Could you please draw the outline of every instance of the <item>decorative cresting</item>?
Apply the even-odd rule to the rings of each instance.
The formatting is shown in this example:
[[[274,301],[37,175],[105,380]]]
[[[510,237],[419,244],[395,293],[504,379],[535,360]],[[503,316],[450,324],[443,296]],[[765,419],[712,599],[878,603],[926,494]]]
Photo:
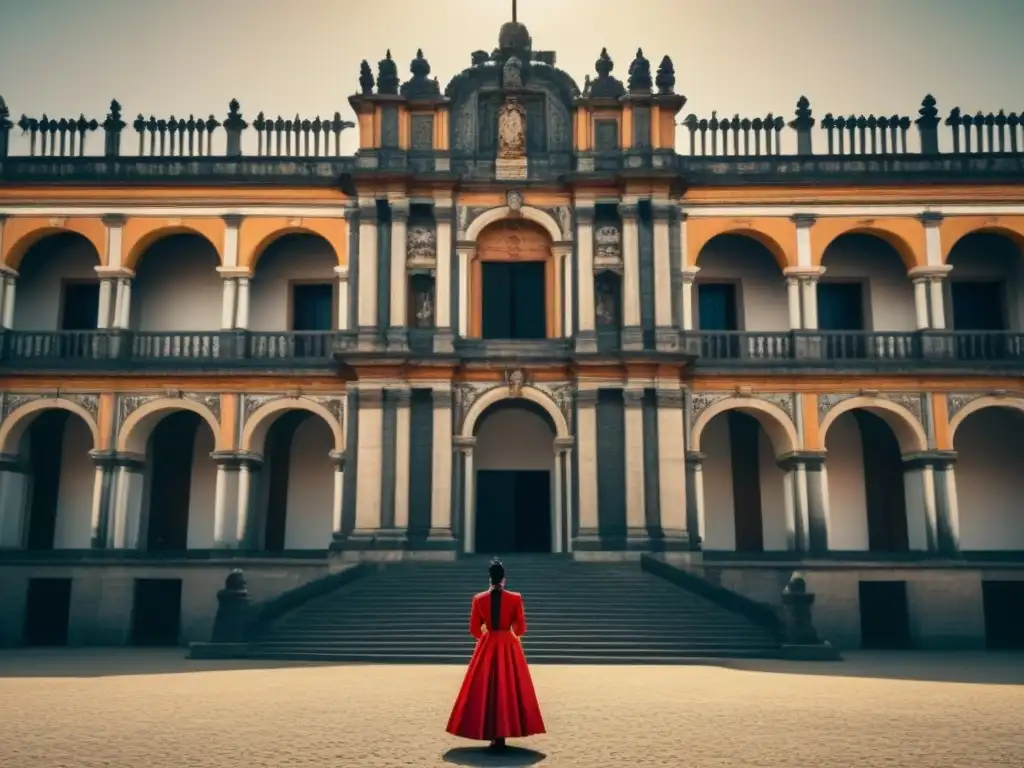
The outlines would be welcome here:
[[[507,379],[500,383],[474,383],[466,382],[455,385],[452,392],[456,423],[455,433],[467,437],[473,437],[477,421],[488,407],[505,399],[521,399],[530,401],[540,406],[550,415],[556,431],[556,437],[569,439],[572,435],[571,416],[573,386],[567,383],[549,384],[539,384],[527,383],[527,375],[522,370],[506,371]]]
[[[117,411],[116,448],[118,452],[143,453],[150,432],[145,429],[137,430],[143,422],[150,423],[155,416],[157,421],[172,412],[185,410],[194,412],[206,421],[213,431],[217,450],[223,449],[220,431],[221,408],[219,394],[211,392],[183,392],[179,390],[169,390],[163,393],[123,394],[118,397]]]
[[[286,412],[298,410],[308,412],[322,418],[331,430],[334,440],[334,452],[344,452],[344,427],[345,395],[310,395],[294,393],[290,394],[247,394],[243,396],[241,433],[238,447],[245,452],[262,453],[267,431],[278,416]]]
[[[827,431],[837,418],[848,411],[862,409],[882,418],[892,429],[904,454],[928,450],[929,442],[924,424],[924,394],[902,392],[886,393],[864,391],[856,394],[841,393],[818,395],[819,434],[822,448],[825,444]]]
[[[1009,392],[1005,390],[994,390],[987,392],[959,393],[947,395],[947,416],[949,420],[949,432],[950,448],[952,448],[956,432],[960,425],[974,413],[990,408],[1008,408],[1024,413],[1024,392]]]
[[[791,394],[728,392],[692,393],[690,399],[691,451],[700,451],[703,431],[714,418],[727,411],[736,410],[751,416],[759,422],[769,436],[777,457],[801,450],[799,435],[794,422],[795,405]]]
[[[99,396],[94,394],[56,393],[6,393],[0,394],[2,401],[0,408],[0,454],[17,454],[21,438],[36,416],[45,411],[55,409],[64,410],[79,416],[88,426],[93,438],[93,448],[100,448],[100,432],[97,421],[99,410]]]

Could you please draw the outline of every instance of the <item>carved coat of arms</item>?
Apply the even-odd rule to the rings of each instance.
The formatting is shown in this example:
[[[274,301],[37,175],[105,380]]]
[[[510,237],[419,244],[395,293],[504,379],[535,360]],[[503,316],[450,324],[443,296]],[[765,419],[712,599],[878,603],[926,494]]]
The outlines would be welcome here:
[[[524,108],[517,100],[509,99],[501,107],[498,113],[498,159],[520,159],[525,157],[525,149],[526,113]]]

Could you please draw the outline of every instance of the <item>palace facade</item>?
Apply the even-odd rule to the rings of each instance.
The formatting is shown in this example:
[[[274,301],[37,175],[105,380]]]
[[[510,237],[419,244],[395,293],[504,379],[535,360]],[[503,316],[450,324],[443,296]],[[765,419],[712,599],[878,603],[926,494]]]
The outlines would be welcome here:
[[[802,97],[792,117],[685,117],[672,62],[637,53],[622,80],[605,50],[582,88],[512,22],[494,52],[478,51],[442,91],[421,51],[403,78],[391,55],[359,72],[353,119],[250,116],[233,100],[224,118],[132,117],[113,101],[104,120],[13,117],[0,98],[0,565],[1,645],[62,636],[72,643],[128,643],[146,603],[176,604],[182,640],[207,639],[219,587],[231,567],[244,566],[252,593],[263,600],[320,578],[349,562],[519,551],[613,560],[653,553],[752,599],[774,604],[794,568],[808,574],[821,633],[842,647],[861,643],[867,603],[888,606],[918,644],[980,646],[1024,582],[1024,115],[940,110],[928,95],[913,115],[818,117]],[[338,150],[345,130],[359,131],[354,157]]]

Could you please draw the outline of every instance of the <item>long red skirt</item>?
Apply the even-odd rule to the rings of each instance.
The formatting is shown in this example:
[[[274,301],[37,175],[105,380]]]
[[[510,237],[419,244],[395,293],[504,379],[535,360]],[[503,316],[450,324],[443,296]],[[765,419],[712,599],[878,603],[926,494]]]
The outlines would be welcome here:
[[[545,728],[526,659],[518,640],[509,631],[487,632],[477,643],[459,694],[454,704],[446,730],[453,735],[474,740],[493,740],[503,738],[518,738],[545,733]]]

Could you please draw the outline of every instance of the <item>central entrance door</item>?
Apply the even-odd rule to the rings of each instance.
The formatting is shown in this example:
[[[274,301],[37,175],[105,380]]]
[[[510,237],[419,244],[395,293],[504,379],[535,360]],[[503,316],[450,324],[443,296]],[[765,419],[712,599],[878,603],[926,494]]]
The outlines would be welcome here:
[[[479,470],[477,474],[477,527],[475,547],[477,552],[487,554],[503,554],[515,552],[541,553],[551,551],[551,503],[550,472],[542,470]]]
[[[529,553],[551,552],[556,548],[557,532],[553,492],[554,446],[555,431],[549,415],[539,406],[525,399],[508,399],[492,405],[479,420],[476,434],[473,506],[465,512],[473,517],[467,528],[466,548],[481,554],[496,555],[520,552]]]
[[[483,288],[482,337],[486,339],[542,339],[546,337],[545,284],[545,264],[541,262],[483,262],[482,267],[482,278]]]

